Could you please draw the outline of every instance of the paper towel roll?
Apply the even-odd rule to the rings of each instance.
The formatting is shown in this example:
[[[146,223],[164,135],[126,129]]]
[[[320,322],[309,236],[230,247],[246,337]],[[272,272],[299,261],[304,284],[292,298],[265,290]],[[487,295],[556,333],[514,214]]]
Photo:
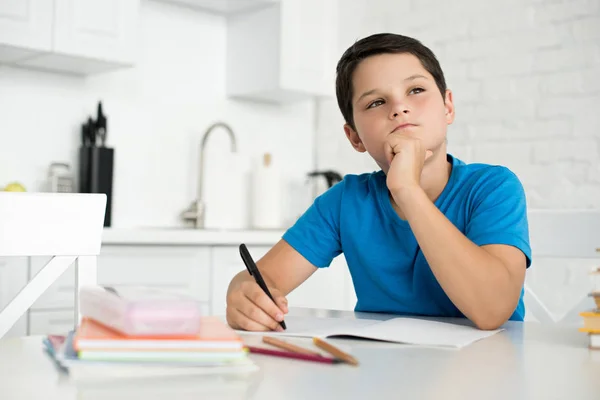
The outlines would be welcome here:
[[[236,154],[229,154],[211,158],[210,167],[205,173],[204,197],[205,203],[205,220],[204,225],[206,229],[247,229],[248,225],[247,178],[247,168],[244,158]]]
[[[267,153],[263,155],[262,162],[254,168],[252,175],[251,198],[251,226],[255,229],[277,229],[282,228],[282,194],[281,177],[279,172],[272,164],[271,154]]]

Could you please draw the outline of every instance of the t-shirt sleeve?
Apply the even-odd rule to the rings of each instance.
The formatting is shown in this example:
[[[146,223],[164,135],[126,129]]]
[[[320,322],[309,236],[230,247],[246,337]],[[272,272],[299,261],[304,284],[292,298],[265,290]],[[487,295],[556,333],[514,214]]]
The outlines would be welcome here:
[[[466,236],[477,245],[500,244],[510,245],[520,249],[526,255],[528,268],[531,264],[531,253],[527,215],[526,196],[522,185],[517,176],[508,169],[503,167],[494,167],[483,178],[480,185],[475,185],[476,191],[473,195],[473,200],[470,211],[470,216],[466,228]]]
[[[320,195],[300,218],[283,234],[283,239],[313,265],[320,268],[328,267],[334,258],[341,253],[340,228],[340,216],[341,204],[345,181],[342,180]]]

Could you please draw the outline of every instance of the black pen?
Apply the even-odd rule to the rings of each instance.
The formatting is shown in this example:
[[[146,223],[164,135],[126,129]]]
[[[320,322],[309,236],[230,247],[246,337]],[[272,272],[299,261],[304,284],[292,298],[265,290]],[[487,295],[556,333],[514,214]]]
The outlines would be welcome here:
[[[267,287],[262,277],[245,244],[241,243],[239,247],[240,255],[250,275],[254,277],[255,281],[274,303],[276,303],[272,296]],[[287,329],[284,321],[282,320],[280,323],[281,327],[285,330]]]

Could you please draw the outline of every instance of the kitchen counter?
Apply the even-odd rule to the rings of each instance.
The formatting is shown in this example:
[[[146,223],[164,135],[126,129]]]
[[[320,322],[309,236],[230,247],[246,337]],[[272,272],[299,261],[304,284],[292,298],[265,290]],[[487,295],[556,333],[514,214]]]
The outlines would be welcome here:
[[[283,230],[199,230],[188,228],[167,227],[163,228],[104,228],[102,238],[102,245],[238,245],[242,243],[249,245],[263,245],[272,246],[280,240],[285,231]]]

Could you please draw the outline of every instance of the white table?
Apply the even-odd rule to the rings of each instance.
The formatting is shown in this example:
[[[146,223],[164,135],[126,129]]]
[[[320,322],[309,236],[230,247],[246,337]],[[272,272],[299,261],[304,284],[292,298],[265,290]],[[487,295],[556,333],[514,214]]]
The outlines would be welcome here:
[[[125,382],[120,384],[75,385],[58,374],[53,364],[41,349],[41,336],[0,340],[0,399],[23,399],[68,400],[73,399],[258,399],[426,399],[507,399],[575,399],[579,400],[600,399],[600,352],[587,349],[587,337],[574,327],[563,327],[533,323],[508,322],[504,331],[458,350],[437,349],[368,341],[338,339],[333,342],[350,351],[360,362],[359,368],[346,365],[326,365],[259,355],[251,355],[261,369],[247,377],[205,377],[157,379]],[[387,319],[393,316],[322,310],[292,309],[291,315],[313,315],[325,317]],[[261,336],[244,336],[248,344],[258,344]],[[300,343],[310,343],[309,339],[294,339]]]

